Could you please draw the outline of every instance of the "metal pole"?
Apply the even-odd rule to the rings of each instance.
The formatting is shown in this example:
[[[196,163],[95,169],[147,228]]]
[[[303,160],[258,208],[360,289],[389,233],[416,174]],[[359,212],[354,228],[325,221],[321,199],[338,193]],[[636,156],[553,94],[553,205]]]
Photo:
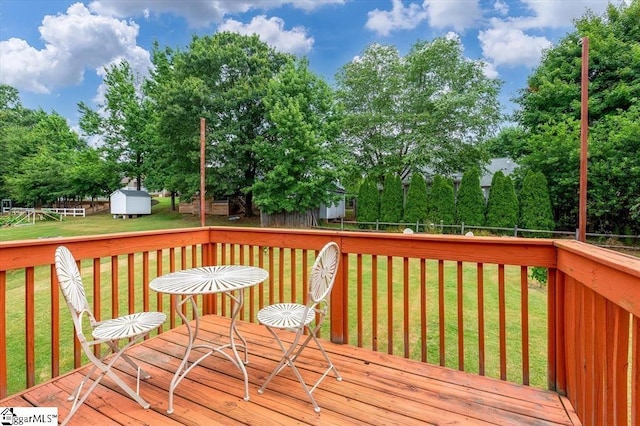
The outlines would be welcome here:
[[[587,216],[586,212],[587,206],[587,167],[588,145],[588,100],[589,72],[589,37],[582,37],[582,63],[581,86],[581,138],[580,161],[579,198],[579,230],[578,241],[586,242],[586,226]]]
[[[205,204],[205,118],[200,118],[200,212],[201,226],[204,227],[205,225],[205,211],[206,213]]]

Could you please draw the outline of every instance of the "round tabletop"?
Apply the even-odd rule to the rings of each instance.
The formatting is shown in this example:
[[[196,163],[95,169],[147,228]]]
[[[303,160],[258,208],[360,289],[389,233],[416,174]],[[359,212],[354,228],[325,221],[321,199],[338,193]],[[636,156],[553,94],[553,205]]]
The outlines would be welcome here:
[[[170,294],[193,295],[210,294],[237,290],[256,285],[262,282],[268,278],[268,272],[260,267],[238,265],[222,265],[193,268],[171,273],[157,277],[150,282],[150,288],[157,292]]]

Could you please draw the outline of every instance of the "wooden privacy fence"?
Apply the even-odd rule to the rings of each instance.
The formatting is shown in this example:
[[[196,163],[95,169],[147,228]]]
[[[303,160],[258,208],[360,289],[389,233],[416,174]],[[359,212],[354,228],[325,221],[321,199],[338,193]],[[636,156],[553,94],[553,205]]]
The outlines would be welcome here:
[[[255,322],[257,311],[266,304],[282,301],[300,301],[307,290],[307,274],[317,250],[330,240],[338,243],[343,254],[332,298],[328,326],[321,335],[338,343],[349,344],[513,382],[546,387],[567,395],[583,422],[623,424],[638,420],[639,376],[640,259],[573,241],[513,238],[411,235],[379,233],[220,227],[198,228],[0,243],[0,397],[66,372],[83,362],[71,328],[65,306],[61,306],[53,264],[54,249],[64,243],[80,261],[88,295],[98,318],[119,315],[141,309],[163,310],[170,317],[160,332],[181,325],[166,296],[149,292],[148,282],[157,275],[194,266],[224,264],[258,265],[270,271],[268,281],[248,291],[241,320]],[[232,314],[228,296],[209,297],[197,301],[203,312],[226,316]],[[534,266],[548,268],[548,288],[530,285],[527,268]]]

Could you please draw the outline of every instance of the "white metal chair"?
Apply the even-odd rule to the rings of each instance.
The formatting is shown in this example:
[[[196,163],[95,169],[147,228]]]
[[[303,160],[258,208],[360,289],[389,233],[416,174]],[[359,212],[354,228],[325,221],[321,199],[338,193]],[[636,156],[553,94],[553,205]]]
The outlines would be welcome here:
[[[337,380],[343,380],[316,336],[327,313],[328,301],[336,277],[339,261],[340,253],[338,245],[332,241],[321,249],[312,267],[309,280],[310,284],[306,305],[294,303],[281,303],[268,306],[260,310],[257,315],[258,321],[270,331],[283,352],[283,357],[258,391],[259,395],[263,393],[271,380],[287,366],[291,368],[312,402],[315,412],[319,412],[320,408],[313,397],[313,392],[330,371],[333,371]],[[310,389],[305,382],[295,363],[299,355],[311,340],[315,342],[328,364],[327,369]],[[294,340],[288,347],[273,329],[288,330],[296,333]],[[299,344],[306,330],[308,334],[303,342]]]
[[[95,318],[88,303],[80,273],[72,253],[65,246],[61,246],[56,249],[55,256],[55,266],[60,287],[71,313],[77,338],[85,354],[94,365],[75,390],[69,397],[69,401],[73,400],[72,408],[62,424],[66,424],[76,412],[79,407],[105,376],[108,376],[146,410],[151,405],[139,395],[140,378],[147,379],[151,376],[145,372],[129,357],[125,354],[126,350],[150,332],[160,326],[166,319],[166,314],[159,312],[147,312],[135,313],[108,320],[98,322]],[[137,374],[136,391],[132,389],[111,370],[113,365],[120,357],[136,370]],[[83,314],[88,320],[93,340],[88,341],[83,331]],[[103,342],[111,349],[103,355],[97,357],[92,350],[94,346],[100,347]],[[96,370],[101,371],[87,390],[81,395],[84,386]],[[120,348],[117,343],[121,340],[129,340]],[[109,358],[105,359],[110,353],[116,354]]]

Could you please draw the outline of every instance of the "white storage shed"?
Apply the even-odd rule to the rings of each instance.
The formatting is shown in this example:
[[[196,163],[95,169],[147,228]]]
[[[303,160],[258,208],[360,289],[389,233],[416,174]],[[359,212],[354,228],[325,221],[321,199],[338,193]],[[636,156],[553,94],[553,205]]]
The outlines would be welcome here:
[[[336,191],[339,197],[335,204],[329,205],[321,204],[319,208],[319,219],[323,219],[327,220],[344,218],[346,209],[346,198],[344,190],[340,190]]]
[[[120,189],[113,192],[110,196],[110,205],[111,213],[115,219],[120,216],[124,218],[135,216],[151,214],[151,195],[145,191]]]

